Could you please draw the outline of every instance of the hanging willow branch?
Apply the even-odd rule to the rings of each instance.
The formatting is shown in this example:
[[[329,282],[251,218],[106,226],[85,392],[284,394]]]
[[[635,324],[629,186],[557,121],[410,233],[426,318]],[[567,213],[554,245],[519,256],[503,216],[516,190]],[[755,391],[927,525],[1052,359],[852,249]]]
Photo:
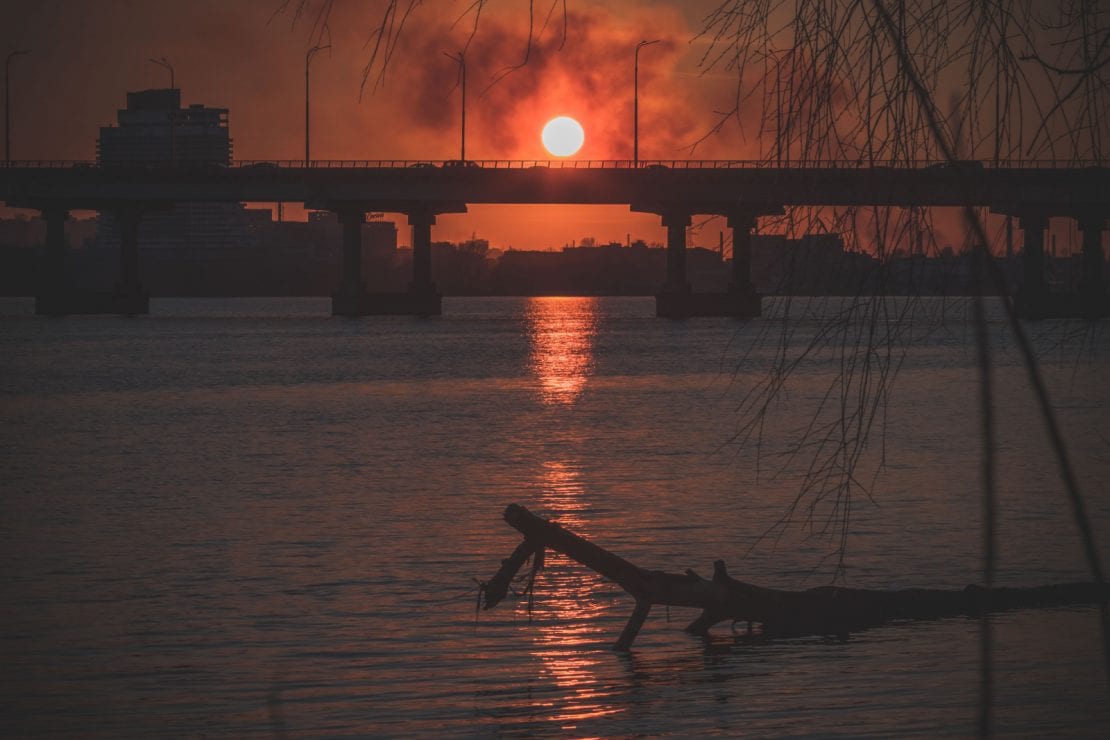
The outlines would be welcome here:
[[[390,68],[399,64],[412,64],[413,60],[395,58],[402,39],[414,21],[417,9],[423,4],[423,0],[385,0],[377,24],[370,29],[366,40],[367,58],[362,70],[359,91],[360,99],[369,85],[372,93],[384,85]],[[286,14],[291,15],[293,27],[310,18],[309,45],[315,45],[323,37],[335,11],[334,0],[282,0],[270,18]],[[502,69],[493,76],[483,93],[509,75],[527,66],[531,59],[536,38],[547,29],[557,9],[561,7],[562,29],[560,49],[566,44],[568,17],[567,0],[553,0],[539,31],[535,29],[535,0],[528,0],[520,4],[527,7],[528,25],[521,61]],[[462,49],[464,54],[471,46],[478,32],[488,0],[473,0],[456,19],[451,28],[471,18],[470,32]]]

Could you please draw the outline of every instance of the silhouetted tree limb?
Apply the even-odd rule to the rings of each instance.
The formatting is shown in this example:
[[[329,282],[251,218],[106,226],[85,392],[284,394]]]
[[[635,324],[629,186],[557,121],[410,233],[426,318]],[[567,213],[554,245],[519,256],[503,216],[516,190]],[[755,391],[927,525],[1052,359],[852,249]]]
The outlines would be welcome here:
[[[522,505],[510,504],[502,515],[507,523],[521,533],[525,539],[484,587],[485,609],[493,608],[504,598],[509,584],[530,555],[537,558],[546,548],[561,553],[612,581],[636,599],[633,613],[613,648],[628,651],[653,605],[700,608],[703,612],[686,629],[700,635],[721,621],[759,623],[763,637],[786,637],[819,634],[844,634],[897,620],[928,619],[1013,609],[1104,602],[1108,594],[1106,587],[1088,583],[1063,584],[1026,588],[985,588],[971,586],[959,591],[924,589],[882,591],[826,586],[799,592],[767,588],[731,579],[722,560],[715,561],[713,577],[707,581],[691,570],[681,575],[641,568],[602,547],[526,510]]]
[[[394,59],[407,28],[422,0],[385,0],[378,24],[370,30],[366,44],[369,52],[362,70],[360,85],[360,99],[370,83],[372,92],[384,85],[389,68],[397,63]],[[334,11],[334,0],[282,0],[270,18],[289,13],[294,27],[305,18],[312,18],[312,24],[309,30],[309,46],[319,43],[325,35]],[[529,63],[537,33],[535,29],[535,0],[527,0],[528,27],[521,61],[497,72],[483,92]],[[488,0],[473,0],[453,23],[452,28],[469,16],[473,17],[470,31],[462,50],[464,54],[474,42]],[[558,48],[562,49],[566,42],[568,13],[566,0],[553,0],[539,33],[547,28],[556,8],[562,7],[562,40]]]

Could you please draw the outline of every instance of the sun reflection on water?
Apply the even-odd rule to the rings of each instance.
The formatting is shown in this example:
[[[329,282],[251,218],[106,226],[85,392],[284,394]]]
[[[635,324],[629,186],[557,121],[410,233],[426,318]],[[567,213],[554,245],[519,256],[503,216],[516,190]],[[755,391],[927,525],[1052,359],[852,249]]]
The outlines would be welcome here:
[[[531,344],[531,367],[540,384],[541,398],[546,405],[571,405],[581,393],[593,368],[593,347],[598,321],[598,302],[596,298],[542,297],[531,299],[526,309],[526,316]]]
[[[598,650],[598,643],[607,640],[602,621],[610,606],[612,587],[591,570],[560,555],[547,552],[547,567],[537,581],[533,623],[529,628],[533,641],[532,652],[555,687],[557,698],[543,703],[542,711],[564,730],[574,730],[582,722],[626,711],[613,700],[615,689],[604,680],[601,659],[607,653]],[[526,309],[527,329],[531,345],[530,364],[542,403],[554,414],[573,405],[581,395],[594,368],[594,342],[599,320],[599,304],[595,298],[532,298]],[[540,512],[583,537],[590,537],[589,502],[578,461],[570,456],[544,460],[540,475]]]
[[[574,729],[580,722],[621,713],[625,710],[612,700],[616,689],[602,681],[601,657],[607,653],[598,650],[598,642],[606,638],[601,620],[609,608],[610,585],[584,566],[549,552],[547,567],[538,583],[536,622],[533,626],[533,652],[559,690],[560,698],[546,707],[551,720],[566,730]],[[541,502],[543,509],[550,517],[577,534],[589,537],[588,519],[584,516],[589,507],[579,468],[575,462],[568,460],[544,461]]]

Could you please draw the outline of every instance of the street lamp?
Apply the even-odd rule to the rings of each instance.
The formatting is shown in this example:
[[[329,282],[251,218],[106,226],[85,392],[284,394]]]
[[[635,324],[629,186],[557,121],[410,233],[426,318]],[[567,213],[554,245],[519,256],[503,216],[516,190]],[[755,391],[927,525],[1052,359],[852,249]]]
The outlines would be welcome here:
[[[175,89],[175,85],[174,70],[172,66],[164,56],[158,59],[150,58],[149,61],[166,69],[169,71],[171,84],[170,89]]]
[[[307,168],[310,162],[310,126],[309,105],[310,101],[309,94],[309,70],[311,61],[317,53],[330,48],[330,44],[321,45],[317,44],[311,48],[306,52],[305,63],[305,151],[304,166]]]
[[[787,71],[790,76],[787,81],[792,84],[793,78],[793,49],[768,50],[767,55],[774,61],[775,131],[775,148],[774,155],[776,166],[782,167],[784,158],[789,162],[790,154],[790,130],[791,124],[789,111],[784,111],[783,90],[783,71],[782,66],[786,61],[792,65]],[[764,91],[768,82],[768,76],[765,72],[764,79]],[[787,129],[784,134],[784,124]],[[784,150],[784,136],[785,138],[785,153]]]
[[[170,111],[169,116],[170,138],[170,162],[175,161],[175,125],[177,114],[176,103],[175,109]],[[158,59],[149,58],[149,61],[168,70],[170,75],[170,91],[175,90],[175,77],[173,67],[164,56]]]
[[[639,158],[638,155],[638,59],[641,48],[654,44],[659,43],[659,39],[649,41],[641,40],[635,48],[634,61],[634,157],[633,159],[634,167],[638,167]]]
[[[460,70],[461,102],[461,128],[460,151],[460,161],[464,166],[466,161],[465,152],[466,112],[466,66],[464,52],[460,51],[455,55],[451,55],[444,52],[444,55],[456,62],[459,66]]]
[[[776,166],[782,167],[782,145],[783,141],[782,122],[782,91],[781,68],[781,59],[776,55],[776,65],[775,70],[776,80],[775,84],[776,94]]]
[[[9,84],[9,79],[10,63],[14,57],[30,53],[30,50],[19,50],[11,52],[7,55],[5,65],[5,162],[8,167],[11,163],[11,139],[10,135],[11,123],[10,107]]]

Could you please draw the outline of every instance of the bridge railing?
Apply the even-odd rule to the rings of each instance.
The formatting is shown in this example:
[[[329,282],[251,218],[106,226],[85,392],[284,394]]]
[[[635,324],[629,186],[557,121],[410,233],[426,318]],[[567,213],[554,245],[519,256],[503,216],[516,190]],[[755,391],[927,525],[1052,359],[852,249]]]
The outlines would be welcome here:
[[[1110,163],[1064,159],[1011,160],[993,161],[965,160],[950,162],[939,160],[911,160],[866,162],[861,160],[793,160],[778,162],[763,160],[678,159],[666,160],[588,160],[584,159],[524,160],[353,160],[312,160],[306,164],[304,160],[236,160],[230,165],[182,161],[151,161],[117,162],[101,165],[91,160],[14,160],[9,163],[0,162],[0,169],[97,169],[101,168],[198,170],[225,169],[233,170],[320,169],[412,169],[426,168],[449,169],[597,169],[608,170],[639,169],[643,170],[664,169],[896,169],[963,168],[974,169],[1012,168],[1023,169],[1054,168],[1058,169],[1106,166]]]
[[[93,168],[97,167],[96,161],[78,160],[14,160],[10,162],[0,162],[0,169],[8,168],[55,169],[80,168]]]

